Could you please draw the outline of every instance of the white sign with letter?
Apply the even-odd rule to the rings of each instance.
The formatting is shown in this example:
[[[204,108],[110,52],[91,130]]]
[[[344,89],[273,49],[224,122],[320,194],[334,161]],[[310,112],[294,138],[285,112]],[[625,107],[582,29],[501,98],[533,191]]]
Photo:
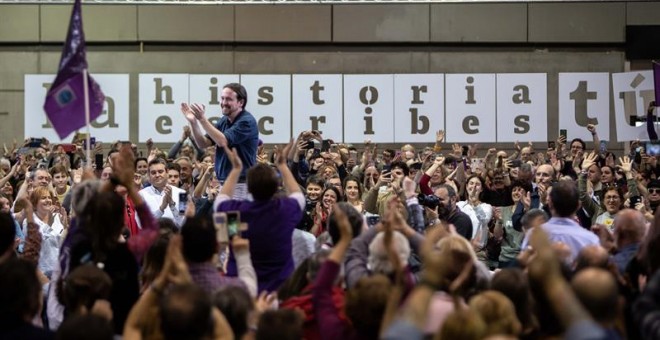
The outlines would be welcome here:
[[[381,75],[344,75],[344,141],[348,143],[362,143],[368,139],[375,143],[386,143],[394,140],[393,82],[393,74]]]
[[[145,142],[150,138],[155,142],[170,142],[175,141],[180,137],[183,127],[187,122],[180,109],[181,103],[188,102],[189,95],[188,90],[188,74],[139,74],[139,142]]]
[[[343,140],[343,133],[342,129],[343,123],[342,108],[343,104],[342,75],[307,75],[295,74],[292,76],[293,88],[293,117],[292,122],[294,139],[301,131],[312,130],[319,130],[325,138],[332,139],[338,141]]]
[[[446,74],[446,141],[462,143],[469,142],[491,142],[496,140],[496,118],[495,91],[495,74]]]
[[[534,142],[547,141],[547,78],[545,73],[537,74],[497,74],[497,142],[533,141]]]
[[[104,103],[102,115],[90,123],[91,137],[95,137],[98,141],[109,142],[129,139],[129,101],[130,97],[129,88],[129,74],[92,74],[93,79],[98,83],[106,98]],[[50,124],[43,108],[47,92],[55,78],[55,74],[40,74],[38,75],[25,75],[24,120],[24,134],[28,137],[45,138],[54,143],[70,143],[71,139],[61,140]],[[79,131],[86,132],[86,128],[82,127]]]
[[[600,139],[605,140],[609,140],[609,124],[610,110],[609,103],[610,99],[609,92],[609,73],[559,73],[558,109],[559,113],[559,129],[567,129],[567,143],[576,138],[580,138],[586,141],[590,141],[593,138],[586,128],[588,124],[592,124],[597,125],[597,129]]]
[[[638,139],[643,140],[649,140],[645,122],[646,110],[650,102],[655,100],[654,90],[653,71],[638,71],[640,72],[613,73],[612,78],[617,141],[629,141]]]
[[[248,102],[246,108],[256,118],[259,131],[259,137],[265,143],[288,143],[291,135],[291,75],[241,75],[241,84],[245,87],[248,94]]]
[[[444,130],[444,74],[395,74],[394,79],[394,123],[394,140],[398,143],[433,143],[435,139],[435,131]]]

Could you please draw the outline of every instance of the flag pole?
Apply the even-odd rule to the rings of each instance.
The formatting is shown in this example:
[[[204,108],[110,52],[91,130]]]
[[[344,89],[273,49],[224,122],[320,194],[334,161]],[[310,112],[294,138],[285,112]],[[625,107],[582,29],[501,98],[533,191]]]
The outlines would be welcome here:
[[[83,68],[83,82],[84,104],[85,113],[86,133],[86,148],[85,153],[87,161],[87,167],[91,168],[91,164],[90,153],[91,146],[90,117],[89,91],[88,85],[88,72],[87,68]]]

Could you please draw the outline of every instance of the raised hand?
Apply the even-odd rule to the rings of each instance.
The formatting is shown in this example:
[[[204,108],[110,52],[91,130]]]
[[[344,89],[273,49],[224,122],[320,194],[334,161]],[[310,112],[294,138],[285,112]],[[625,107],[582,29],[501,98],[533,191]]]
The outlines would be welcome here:
[[[462,148],[459,144],[455,143],[452,146],[452,153],[456,158],[460,158],[462,155]]]
[[[389,172],[384,172],[381,174],[377,183],[377,186],[381,186],[384,184],[388,184],[392,182],[392,179],[391,172],[387,171]]]
[[[340,240],[350,242],[353,236],[353,232],[347,216],[345,212],[340,208],[336,204],[333,210],[331,206],[331,208],[334,213],[334,218],[337,224],[340,234]]]
[[[588,124],[587,126],[587,130],[591,133],[593,134],[596,133],[596,128],[594,124]]]
[[[469,149],[468,154],[470,158],[475,158],[477,153],[478,148],[478,144],[476,143],[470,146],[469,145]]]
[[[171,238],[168,247],[163,268],[158,279],[177,285],[189,283],[192,281],[187,265],[183,257],[181,247],[182,249],[182,240],[180,235],[176,235]]]
[[[526,211],[528,211],[530,209],[531,205],[531,194],[530,192],[526,192],[525,194],[524,192],[521,198],[521,202],[523,203],[524,209]]]
[[[192,113],[197,120],[201,121],[205,120],[205,105],[203,104],[194,104],[191,106],[192,112]]]
[[[186,103],[182,103],[181,106],[181,111],[188,122],[193,123],[195,123],[196,119],[196,118],[190,105]]]
[[[173,203],[172,194],[172,190],[171,186],[168,185],[167,184],[163,190],[164,195],[161,203],[161,207],[165,207],[172,203]]]
[[[538,190],[538,192],[541,203],[546,204],[546,198],[547,186],[544,184],[542,183],[537,186]]]
[[[298,154],[304,154],[306,150],[307,141],[305,139],[299,138],[301,139],[298,139],[295,145],[296,150]]]
[[[403,188],[405,195],[406,199],[407,198],[415,197],[417,195],[416,190],[417,183],[409,178],[408,177],[404,177],[403,182]]]
[[[230,162],[232,165],[232,169],[236,169],[241,170],[243,166],[240,158],[235,148],[231,150],[229,148],[226,144],[223,147],[225,153],[229,158]]]
[[[581,167],[583,171],[590,169],[588,168],[595,164],[598,156],[595,152],[591,152],[582,162],[582,166]]]
[[[277,165],[286,165],[287,156],[289,152],[293,146],[293,139],[291,139],[289,143],[288,143],[280,153],[279,148],[275,148],[275,161]]]
[[[566,141],[566,136],[560,135],[558,139],[557,140],[557,144],[560,145],[565,145],[567,140]]]
[[[624,156],[619,158],[619,162],[622,164],[617,167],[620,169],[626,174],[630,173],[632,170],[632,166],[633,162],[628,156]]]
[[[550,155],[551,164],[555,172],[555,173],[559,173],[561,170],[561,162],[557,157],[556,153],[552,152]]]
[[[123,186],[130,188],[134,183],[133,179],[134,175],[134,156],[132,151],[130,147],[126,145],[122,147],[119,153],[119,156],[115,158],[112,165],[113,173],[117,178]]]

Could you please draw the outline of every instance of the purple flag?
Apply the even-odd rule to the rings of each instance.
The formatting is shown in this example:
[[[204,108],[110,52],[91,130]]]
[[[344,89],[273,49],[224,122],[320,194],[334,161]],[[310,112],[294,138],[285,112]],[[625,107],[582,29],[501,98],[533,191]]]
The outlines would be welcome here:
[[[73,7],[67,36],[60,61],[58,73],[53,84],[47,94],[44,109],[50,121],[61,139],[67,137],[70,133],[86,126],[85,116],[84,77],[83,71],[88,67],[86,59],[86,48],[82,21],[81,0],[76,0]],[[87,73],[88,81],[88,86],[90,121],[94,120],[101,114],[105,97],[97,83]]]
[[[652,61],[653,68],[653,72],[655,91],[655,106],[660,106],[660,65],[656,61]]]

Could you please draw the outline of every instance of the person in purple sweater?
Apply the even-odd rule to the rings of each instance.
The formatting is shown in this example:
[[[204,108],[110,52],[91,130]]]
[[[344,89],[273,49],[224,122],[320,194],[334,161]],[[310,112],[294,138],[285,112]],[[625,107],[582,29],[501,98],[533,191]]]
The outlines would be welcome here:
[[[247,188],[255,201],[233,200],[233,191],[242,171],[242,163],[235,150],[230,150],[225,147],[225,151],[230,157],[232,169],[215,201],[216,212],[240,211],[241,221],[248,224],[248,230],[243,232],[241,236],[249,240],[252,263],[257,275],[258,293],[276,291],[279,287],[294,271],[294,263],[292,253],[292,237],[294,229],[301,219],[306,200],[287,165],[286,157],[293,143],[289,143],[281,152],[276,151],[276,165],[288,195],[283,197],[275,196],[278,189],[279,180],[275,171],[268,165],[258,164],[249,169],[247,173]],[[227,267],[227,276],[237,276],[237,267],[233,251],[231,251]]]

